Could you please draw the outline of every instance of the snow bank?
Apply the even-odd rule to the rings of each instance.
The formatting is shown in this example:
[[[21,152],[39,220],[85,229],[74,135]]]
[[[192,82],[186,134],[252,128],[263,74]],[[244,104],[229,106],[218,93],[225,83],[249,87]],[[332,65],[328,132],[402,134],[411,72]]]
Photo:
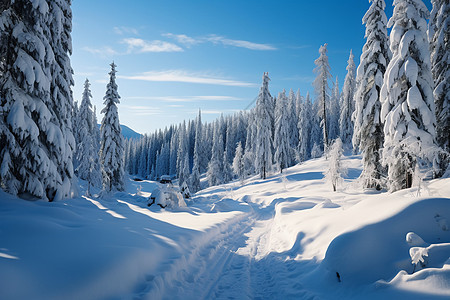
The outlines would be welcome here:
[[[334,239],[329,246],[322,264],[325,269],[333,274],[339,273],[342,282],[356,285],[374,282],[381,279],[389,281],[400,271],[405,270],[410,275],[414,269],[409,253],[411,247],[404,238],[412,230],[427,242],[433,244],[437,243],[450,242],[450,231],[439,224],[439,220],[450,220],[450,199],[438,198],[432,198],[415,202],[390,218],[348,233],[343,234]],[[439,267],[448,259],[449,251],[446,258],[442,261]]]

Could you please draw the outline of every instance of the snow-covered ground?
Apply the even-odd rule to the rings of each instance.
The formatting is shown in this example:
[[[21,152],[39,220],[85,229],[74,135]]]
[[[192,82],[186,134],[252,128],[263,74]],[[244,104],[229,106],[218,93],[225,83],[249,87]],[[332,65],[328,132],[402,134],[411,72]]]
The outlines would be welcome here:
[[[350,156],[343,161],[349,172],[344,183],[335,193],[322,177],[327,164],[324,158],[309,161],[263,180],[256,177],[248,179],[243,186],[238,182],[203,190],[187,201],[188,207],[172,211],[146,206],[146,199],[157,184],[147,181],[139,182],[129,181],[126,192],[103,199],[80,198],[53,202],[19,200],[0,191],[0,299],[292,299],[400,299],[449,299],[450,290],[450,178],[424,182],[421,186],[391,194],[385,192],[361,191],[355,181],[361,171],[360,157]],[[415,267],[411,262],[411,256],[418,263]]]

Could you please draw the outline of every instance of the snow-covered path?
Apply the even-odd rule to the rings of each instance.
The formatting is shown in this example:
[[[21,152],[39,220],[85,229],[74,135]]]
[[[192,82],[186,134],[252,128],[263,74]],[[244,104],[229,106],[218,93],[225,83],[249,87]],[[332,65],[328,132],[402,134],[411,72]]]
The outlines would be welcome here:
[[[297,278],[302,271],[301,265],[291,259],[289,252],[273,254],[263,257],[259,254],[266,245],[275,215],[275,206],[262,207],[252,203],[249,211],[237,218],[229,220],[213,230],[208,234],[211,238],[197,245],[177,261],[172,263],[172,267],[156,278],[152,278],[152,282],[137,296],[150,299],[158,298],[177,299],[303,299],[313,298],[312,294],[303,289]],[[258,237],[248,244],[250,232],[255,233]]]

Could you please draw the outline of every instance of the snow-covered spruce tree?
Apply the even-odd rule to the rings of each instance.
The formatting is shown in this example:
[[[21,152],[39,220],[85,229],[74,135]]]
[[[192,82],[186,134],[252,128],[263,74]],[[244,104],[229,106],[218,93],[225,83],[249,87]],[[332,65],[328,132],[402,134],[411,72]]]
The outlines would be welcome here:
[[[188,178],[184,178],[185,173],[182,173],[184,166],[184,160],[185,156],[188,152],[188,145],[187,136],[186,123],[184,120],[182,124],[179,128],[179,140],[177,156],[177,176],[179,180],[180,185]]]
[[[256,133],[255,108],[249,113],[248,117],[248,121],[246,141],[246,146],[244,150],[244,167],[246,175],[254,174],[255,172],[255,163],[254,159],[255,155],[254,151],[255,147]]]
[[[258,96],[256,104],[256,114],[255,118],[256,128],[256,137],[254,141],[255,145],[254,151],[255,155],[255,168],[262,179],[266,179],[267,173],[269,172],[272,165],[272,116],[273,113],[272,108],[272,96],[271,96],[268,88],[269,80],[268,73],[264,73],[263,78],[263,83]]]
[[[101,132],[100,161],[102,166],[103,190],[107,192],[124,190],[124,143],[119,120],[117,104],[120,103],[120,97],[117,90],[118,87],[115,80],[116,78],[116,66],[113,61],[111,65],[110,80],[106,88],[106,93],[104,97],[104,107],[101,112],[104,116],[102,120],[100,132]]]
[[[235,158],[234,156],[232,167],[234,172],[238,177],[241,183],[242,184],[245,178],[245,170],[244,157],[244,153],[241,142],[238,142],[238,144],[235,153]]]
[[[180,174],[179,181],[179,185],[180,187],[184,185],[182,184],[185,184],[189,186],[190,169],[189,166],[189,157],[188,153],[185,153],[184,158],[182,162],[182,168]]]
[[[341,160],[343,152],[343,145],[341,139],[337,138],[330,148],[328,153],[329,159],[328,167],[325,173],[324,172],[325,177],[325,181],[331,183],[334,192],[336,192],[338,185],[342,184],[343,180],[342,175],[346,174],[345,173],[345,169],[343,169]]]
[[[363,187],[380,189],[382,185],[381,181],[384,170],[381,164],[381,156],[380,149],[382,148],[384,139],[383,126],[380,117],[381,105],[380,98],[380,94],[387,65],[390,61],[391,53],[389,49],[389,45],[387,31],[387,19],[384,11],[385,7],[385,0],[371,0],[372,4],[364,16],[362,20],[366,27],[365,38],[367,39],[362,51],[359,65],[357,69],[357,86],[355,94],[355,111],[353,115],[354,125],[353,148],[358,149],[362,152],[363,162],[363,170],[360,177]]]
[[[297,103],[301,105],[301,112],[299,118],[298,124],[299,134],[299,143],[297,148],[298,150],[298,161],[301,162],[308,160],[311,156],[311,152],[312,146],[310,142],[311,138],[312,112],[312,106],[310,96],[308,91],[304,103]]]
[[[329,140],[328,139],[328,131],[327,108],[327,104],[329,101],[329,85],[328,80],[333,76],[331,76],[327,53],[327,44],[325,44],[319,48],[320,57],[314,61],[316,67],[314,71],[317,75],[317,76],[313,83],[315,89],[316,97],[317,95],[316,101],[318,101],[319,105],[318,115],[320,119],[320,123],[323,133],[323,143],[325,151],[328,147]]]
[[[224,136],[220,135],[219,122],[220,121],[216,120],[214,128],[214,132],[212,148],[212,154],[211,159],[208,165],[207,176],[208,181],[210,186],[218,185],[223,183],[223,137]]]
[[[312,112],[310,132],[311,157],[316,158],[320,157],[324,153],[323,130],[321,130],[321,122],[320,118],[319,113],[321,109],[320,103],[318,101],[314,101],[312,108]],[[314,155],[312,154],[314,148]]]
[[[87,78],[84,85],[84,90],[81,103],[77,117],[76,116],[77,125],[74,129],[75,135],[79,140],[77,144],[76,158],[78,162],[78,166],[76,172],[79,178],[88,181],[88,187],[87,194],[90,195],[90,186],[92,186],[100,188],[102,183],[99,161],[97,143],[95,140],[96,136],[95,130],[97,130],[97,124],[94,123],[95,118],[94,118],[91,101],[91,97],[90,84]]]
[[[344,84],[341,96],[340,107],[341,112],[339,121],[340,129],[340,134],[343,145],[347,148],[351,148],[352,146],[353,129],[354,127],[352,119],[352,115],[355,109],[354,98],[355,89],[356,85],[355,70],[354,56],[351,50],[350,53],[347,68],[346,67],[347,73],[344,82]]]
[[[438,145],[442,147],[445,151],[450,152],[450,68],[449,70],[450,61],[450,5],[448,0],[432,0],[433,8],[431,12],[428,34],[431,52],[431,68],[435,86],[434,95],[436,110],[436,117],[437,121],[436,132],[436,137]]]
[[[69,57],[71,50],[71,18],[70,1],[47,2],[41,1],[35,3],[23,0],[1,2],[0,25],[0,54],[1,58],[0,75],[0,186],[9,193],[46,199],[51,201],[73,196],[75,189],[72,158],[75,143],[72,131],[72,117],[73,101],[70,87],[73,83]]]
[[[275,151],[274,160],[281,173],[286,168],[289,166],[291,150],[290,152],[290,132],[288,115],[287,106],[287,100],[284,89],[283,92],[280,92],[276,103],[275,116],[275,130],[274,141]]]
[[[430,55],[426,31],[427,26],[426,19],[429,15],[429,11],[421,0],[394,0],[394,16],[389,20],[388,27],[392,27],[390,38],[390,46],[393,56],[387,68],[381,92],[381,119],[384,123],[384,133],[385,137],[383,153],[383,163],[388,166],[389,191],[393,191],[411,187],[413,175],[417,162],[421,165],[428,165],[433,163],[435,158],[435,114],[433,96]]]
[[[205,154],[203,154],[203,146],[202,139],[203,135],[202,132],[201,113],[199,109],[199,113],[196,122],[196,128],[194,148],[193,166],[191,175],[189,180],[190,182],[190,190],[194,193],[200,190],[200,172],[201,160],[205,158],[201,156]]]
[[[233,180],[233,172],[231,164],[228,162],[228,158],[229,156],[227,153],[228,149],[224,151],[223,164],[223,183],[227,183]]]
[[[288,97],[287,112],[286,110],[288,120],[289,142],[289,150],[290,148],[288,167],[293,166],[296,162],[298,156],[296,151],[299,141],[299,132],[298,127],[299,117],[301,110],[301,105],[297,111],[297,98],[293,90],[291,89]],[[300,93],[299,96],[301,98]]]
[[[329,112],[328,117],[329,115],[329,139],[331,140],[335,140],[339,135],[339,130],[340,108],[340,92],[339,87],[338,78],[336,75],[336,80],[333,86],[331,98],[330,99]]]

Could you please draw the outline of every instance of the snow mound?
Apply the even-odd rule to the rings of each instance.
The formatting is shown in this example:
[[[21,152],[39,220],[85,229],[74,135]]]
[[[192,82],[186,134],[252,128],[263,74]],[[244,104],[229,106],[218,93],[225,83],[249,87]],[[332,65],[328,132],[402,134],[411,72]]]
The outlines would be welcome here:
[[[450,200],[443,198],[430,198],[413,203],[391,217],[376,223],[368,225],[354,231],[342,234],[334,239],[329,246],[322,264],[326,271],[332,274],[339,274],[340,279],[343,283],[356,284],[372,283],[381,280],[390,280],[403,270],[409,274],[413,273],[415,266],[411,263],[410,250],[412,245],[421,244],[420,240],[433,244],[450,243],[450,231],[445,227],[441,226],[440,220],[450,218]],[[443,264],[449,258],[450,252],[447,244],[430,246],[428,255],[434,252],[432,266],[442,268]],[[419,254],[419,249],[412,250],[413,254]],[[446,277],[449,283],[450,277]],[[446,274],[449,274],[447,269]]]

